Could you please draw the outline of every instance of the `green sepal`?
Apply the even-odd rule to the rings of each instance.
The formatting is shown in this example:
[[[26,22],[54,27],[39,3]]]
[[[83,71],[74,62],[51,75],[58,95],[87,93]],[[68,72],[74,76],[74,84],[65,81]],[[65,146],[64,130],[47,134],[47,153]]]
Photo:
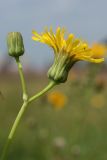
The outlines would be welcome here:
[[[67,79],[69,71],[75,62],[74,60],[73,62],[73,57],[70,57],[68,54],[60,53],[59,54],[55,56],[54,62],[50,69],[49,68],[48,75],[49,79],[50,79],[56,82],[57,83],[64,83]]]

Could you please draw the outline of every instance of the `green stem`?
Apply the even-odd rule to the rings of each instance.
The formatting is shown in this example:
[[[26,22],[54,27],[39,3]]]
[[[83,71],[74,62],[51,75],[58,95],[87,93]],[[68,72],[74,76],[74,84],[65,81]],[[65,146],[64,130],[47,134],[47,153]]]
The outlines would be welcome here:
[[[25,102],[28,98],[27,91],[27,89],[25,81],[23,72],[22,65],[20,62],[19,57],[15,58],[16,60],[16,61],[18,68],[19,73],[21,81],[22,88],[23,94],[23,99]]]
[[[6,158],[7,153],[10,145],[11,143],[16,130],[21,119],[23,114],[24,114],[24,112],[28,104],[27,102],[24,102],[15,120],[10,132],[6,143],[3,150],[1,158],[1,160],[5,160]]]
[[[28,102],[30,103],[39,97],[52,88],[56,85],[56,82],[52,81],[49,82],[51,83],[47,84],[49,85],[45,87],[42,91],[35,95],[30,98],[29,98]]]
[[[15,134],[17,128],[19,124],[26,109],[29,103],[30,103],[41,96],[49,90],[56,85],[56,83],[52,81],[47,85],[49,86],[47,86],[41,91],[35,95],[33,96],[29,99],[24,102],[16,118],[9,134],[7,141],[5,145],[2,153],[1,160],[5,160],[9,147]]]

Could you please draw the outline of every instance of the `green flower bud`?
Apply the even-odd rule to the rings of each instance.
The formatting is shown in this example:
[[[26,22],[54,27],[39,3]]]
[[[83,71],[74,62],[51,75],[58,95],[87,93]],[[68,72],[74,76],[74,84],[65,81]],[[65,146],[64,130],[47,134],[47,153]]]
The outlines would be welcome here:
[[[75,61],[72,60],[72,57],[69,57],[68,54],[61,54],[63,53],[59,54],[56,56],[55,57],[54,63],[53,64],[49,70],[48,73],[49,80],[50,79],[56,82],[57,83],[64,83],[67,79],[69,71],[75,62]]]
[[[8,52],[10,56],[15,57],[15,58],[23,55],[24,53],[24,47],[23,40],[22,36],[20,32],[10,32],[9,34],[8,32],[7,40]]]

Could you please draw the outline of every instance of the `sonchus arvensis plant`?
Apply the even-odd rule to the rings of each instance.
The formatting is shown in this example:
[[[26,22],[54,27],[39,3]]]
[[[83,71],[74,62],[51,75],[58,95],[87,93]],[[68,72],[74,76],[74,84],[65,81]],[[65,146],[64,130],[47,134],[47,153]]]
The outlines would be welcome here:
[[[94,53],[87,43],[79,39],[75,38],[76,37],[72,34],[65,35],[65,29],[63,28],[57,27],[55,34],[53,31],[51,27],[48,31],[48,29],[41,33],[40,34],[35,31],[32,31],[33,35],[32,38],[34,41],[38,41],[42,43],[46,44],[53,49],[55,57],[54,58],[54,62],[51,68],[49,69],[48,74],[49,79],[50,79],[56,82],[57,83],[62,83],[66,81],[68,76],[69,71],[71,68],[75,63],[76,62],[81,60],[83,61],[87,61],[95,63],[100,63],[104,61],[104,58],[101,58],[94,55],[97,53]]]
[[[8,152],[8,150],[15,134],[17,128],[23,116],[23,115],[27,108],[30,103],[38,98],[48,91],[56,85],[62,83],[64,83],[67,79],[69,71],[74,64],[78,61],[87,61],[95,63],[100,63],[104,61],[104,58],[102,58],[104,52],[100,52],[100,56],[97,52],[89,47],[87,43],[79,39],[75,38],[73,34],[69,34],[67,35],[64,28],[57,27],[55,34],[52,29],[53,28],[47,29],[43,32],[39,34],[35,31],[32,31],[33,35],[32,39],[40,42],[46,44],[53,49],[54,53],[54,60],[53,64],[49,70],[48,72],[48,76],[50,80],[49,84],[41,91],[38,93],[30,97],[29,96],[25,79],[22,65],[20,61],[20,55],[21,57],[24,53],[25,49],[24,50],[24,45],[23,38],[20,32],[10,32],[7,37],[7,42],[8,52],[10,56],[14,58],[17,64],[18,69],[22,88],[22,97],[23,103],[18,113],[8,136],[6,143],[5,143],[1,157],[1,160],[5,160]],[[59,101],[60,106],[63,104],[62,101]]]

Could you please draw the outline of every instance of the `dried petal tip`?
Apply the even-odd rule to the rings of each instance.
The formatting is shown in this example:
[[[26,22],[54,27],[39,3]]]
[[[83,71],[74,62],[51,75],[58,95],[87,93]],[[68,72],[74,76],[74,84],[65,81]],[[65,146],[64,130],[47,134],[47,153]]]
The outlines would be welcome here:
[[[23,55],[24,53],[24,49],[23,38],[20,32],[10,32],[9,34],[8,32],[7,40],[8,52],[10,56],[14,57],[18,57]]]

